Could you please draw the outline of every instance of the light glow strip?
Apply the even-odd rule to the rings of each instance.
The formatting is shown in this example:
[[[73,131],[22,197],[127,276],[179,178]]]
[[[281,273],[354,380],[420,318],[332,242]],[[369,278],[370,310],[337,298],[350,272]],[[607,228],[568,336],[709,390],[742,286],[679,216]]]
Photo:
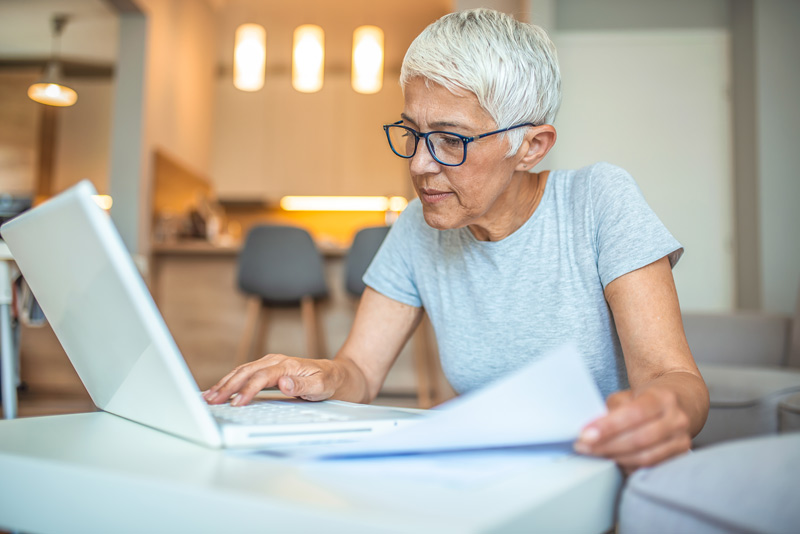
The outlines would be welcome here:
[[[376,211],[380,212],[391,211],[399,212],[404,210],[409,202],[402,196],[387,197],[383,196],[284,196],[280,202],[280,207],[287,211]]]

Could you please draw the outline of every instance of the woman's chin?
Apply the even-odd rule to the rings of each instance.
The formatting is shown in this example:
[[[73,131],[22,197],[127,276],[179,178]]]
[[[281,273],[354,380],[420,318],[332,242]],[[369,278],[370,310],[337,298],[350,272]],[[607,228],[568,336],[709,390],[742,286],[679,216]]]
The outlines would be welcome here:
[[[437,212],[432,209],[426,209],[423,205],[423,215],[426,222],[432,228],[439,230],[446,230],[458,228],[465,226],[466,223],[459,218],[446,214]]]

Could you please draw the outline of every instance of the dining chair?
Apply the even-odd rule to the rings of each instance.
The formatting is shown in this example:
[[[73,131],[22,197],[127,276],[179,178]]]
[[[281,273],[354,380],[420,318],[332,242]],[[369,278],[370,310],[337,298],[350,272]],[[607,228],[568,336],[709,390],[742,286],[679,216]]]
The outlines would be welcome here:
[[[368,267],[389,231],[390,227],[386,226],[377,226],[360,229],[355,235],[345,260],[345,287],[348,293],[355,297],[360,297],[366,287],[362,279]]]
[[[318,301],[328,296],[328,289],[324,274],[323,259],[309,233],[301,228],[282,225],[259,225],[249,231],[239,257],[237,279],[239,289],[248,296],[246,320],[244,331],[236,356],[236,365],[240,365],[254,358],[254,352],[267,346],[269,308],[299,306],[305,333],[307,357],[326,358],[327,354],[317,306]]]

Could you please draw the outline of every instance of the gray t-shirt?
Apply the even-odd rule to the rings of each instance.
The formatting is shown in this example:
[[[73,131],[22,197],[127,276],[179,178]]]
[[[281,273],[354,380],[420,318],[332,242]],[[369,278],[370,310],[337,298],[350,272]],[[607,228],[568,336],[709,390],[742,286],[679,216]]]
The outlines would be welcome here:
[[[632,177],[624,170],[606,163],[599,163],[574,171],[551,171],[541,202],[529,220],[511,235],[497,242],[478,241],[467,228],[440,231],[426,225],[419,200],[412,201],[396,222],[363,278],[366,284],[389,298],[412,306],[424,306],[434,328],[443,369],[454,390],[463,394],[518,368],[567,341],[575,341],[604,397],[629,385],[623,357],[610,309],[604,297],[604,287],[616,278],[668,255],[673,266],[684,250],[649,207]]]

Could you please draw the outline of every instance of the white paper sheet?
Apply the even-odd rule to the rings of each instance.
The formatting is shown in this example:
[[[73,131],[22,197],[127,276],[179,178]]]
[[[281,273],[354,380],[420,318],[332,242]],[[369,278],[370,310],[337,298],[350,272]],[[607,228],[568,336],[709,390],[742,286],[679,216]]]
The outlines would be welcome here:
[[[316,457],[332,457],[398,454],[520,446],[571,441],[577,437],[582,427],[606,412],[603,399],[575,346],[569,344],[552,351],[521,369],[478,390],[452,400],[430,411],[430,415],[419,422],[357,442],[330,445],[316,451],[304,451]]]

